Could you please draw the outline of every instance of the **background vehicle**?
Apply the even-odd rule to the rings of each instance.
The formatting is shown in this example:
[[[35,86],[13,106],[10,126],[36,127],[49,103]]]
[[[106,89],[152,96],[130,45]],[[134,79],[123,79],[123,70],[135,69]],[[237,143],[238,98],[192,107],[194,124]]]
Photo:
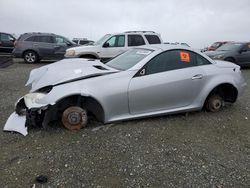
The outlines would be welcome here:
[[[31,127],[36,126],[46,126],[48,122],[55,120],[61,119],[64,126],[69,129],[79,129],[86,126],[89,114],[93,114],[100,121],[104,123],[123,120],[139,118],[165,114],[199,110],[205,107],[208,111],[217,112],[222,108],[224,101],[234,103],[243,91],[246,85],[245,81],[242,76],[239,66],[228,62],[221,61],[215,62],[202,53],[194,51],[187,47],[172,45],[162,45],[164,44],[134,48],[126,52],[104,64],[97,60],[68,59],[33,70],[27,83],[32,85],[31,92],[20,98],[16,105],[16,113],[18,114],[13,113],[5,125],[4,130],[10,130],[9,125],[13,127],[14,121],[19,118],[23,118],[27,117],[26,124]],[[25,121],[21,126],[25,127]]]
[[[75,44],[80,45],[93,45],[94,43],[94,41],[86,39],[87,38],[73,38],[73,40],[72,40]]]
[[[187,47],[189,47],[191,46],[186,43],[182,42],[181,43],[177,42],[164,42],[164,44],[178,45],[183,45]]]
[[[15,47],[12,53],[13,53],[14,57],[19,58],[24,58],[25,62],[29,63],[33,63],[37,62],[42,59],[50,59],[48,60],[60,59],[64,58],[64,54],[67,48],[71,47],[76,45],[76,44],[64,37],[51,33],[25,33],[20,36],[15,43]]]
[[[215,59],[223,60],[232,62],[242,66],[250,65],[250,42],[233,42],[225,44],[214,51],[211,51],[205,52],[210,58]]]
[[[14,43],[16,39],[15,38],[13,35],[6,33],[0,32],[0,53],[12,53],[12,52],[14,48]]]
[[[156,33],[152,31],[126,31],[128,32],[112,34],[108,34],[104,36],[99,40],[91,46],[83,46],[71,48],[66,51],[65,57],[78,57],[83,58],[100,59],[103,61],[105,61],[118,55],[136,46],[151,44],[158,44],[162,43],[162,41],[159,34]]]
[[[225,41],[223,42],[217,42],[213,43],[210,47],[209,46],[207,50],[209,51],[213,51],[217,49],[223,45],[229,42]]]

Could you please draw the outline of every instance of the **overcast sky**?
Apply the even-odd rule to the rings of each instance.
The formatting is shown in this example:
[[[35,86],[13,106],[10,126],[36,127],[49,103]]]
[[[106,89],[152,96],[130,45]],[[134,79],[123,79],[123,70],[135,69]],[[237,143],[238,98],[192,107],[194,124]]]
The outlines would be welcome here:
[[[26,32],[50,32],[62,35],[71,39],[74,37],[83,37],[96,40],[107,33],[121,32],[131,30],[152,30],[160,33],[164,42],[186,42],[195,48],[201,48],[216,41],[250,41],[250,0],[153,0],[0,0],[0,31],[11,33],[20,34]]]

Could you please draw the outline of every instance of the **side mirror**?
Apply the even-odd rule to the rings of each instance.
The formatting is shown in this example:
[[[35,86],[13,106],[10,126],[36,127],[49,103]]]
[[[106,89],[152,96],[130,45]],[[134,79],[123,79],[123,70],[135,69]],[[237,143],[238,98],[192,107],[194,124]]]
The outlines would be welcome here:
[[[109,47],[109,43],[104,43],[103,47]]]

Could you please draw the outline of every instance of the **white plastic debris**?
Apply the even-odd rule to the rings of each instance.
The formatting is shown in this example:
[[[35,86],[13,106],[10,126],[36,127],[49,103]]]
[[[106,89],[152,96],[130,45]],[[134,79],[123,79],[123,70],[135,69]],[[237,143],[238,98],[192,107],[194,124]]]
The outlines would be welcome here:
[[[26,117],[24,116],[19,116],[17,113],[13,112],[9,117],[5,124],[4,128],[2,129],[5,131],[14,131],[19,133],[25,136],[28,134],[27,127],[25,127]]]

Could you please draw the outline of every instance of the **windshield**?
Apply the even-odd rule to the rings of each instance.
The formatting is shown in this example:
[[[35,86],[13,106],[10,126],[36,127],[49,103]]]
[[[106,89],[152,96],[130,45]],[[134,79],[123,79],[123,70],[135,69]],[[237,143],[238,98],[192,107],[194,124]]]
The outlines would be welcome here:
[[[217,43],[213,43],[211,46],[211,48],[218,48],[219,47],[221,43],[219,42],[215,42]]]
[[[241,43],[229,43],[225,44],[218,48],[216,51],[235,51],[239,50],[242,45]]]
[[[67,43],[69,43],[73,45],[77,45],[76,44],[75,42],[70,40],[67,38],[66,39]]]
[[[144,49],[132,49],[122,54],[111,60],[107,63],[105,64],[113,68],[120,70],[126,70],[134,66],[135,65],[151,53],[152,53],[152,50]]]
[[[105,35],[100,39],[93,44],[95,45],[100,45],[105,41],[112,35],[108,34],[106,35]]]

